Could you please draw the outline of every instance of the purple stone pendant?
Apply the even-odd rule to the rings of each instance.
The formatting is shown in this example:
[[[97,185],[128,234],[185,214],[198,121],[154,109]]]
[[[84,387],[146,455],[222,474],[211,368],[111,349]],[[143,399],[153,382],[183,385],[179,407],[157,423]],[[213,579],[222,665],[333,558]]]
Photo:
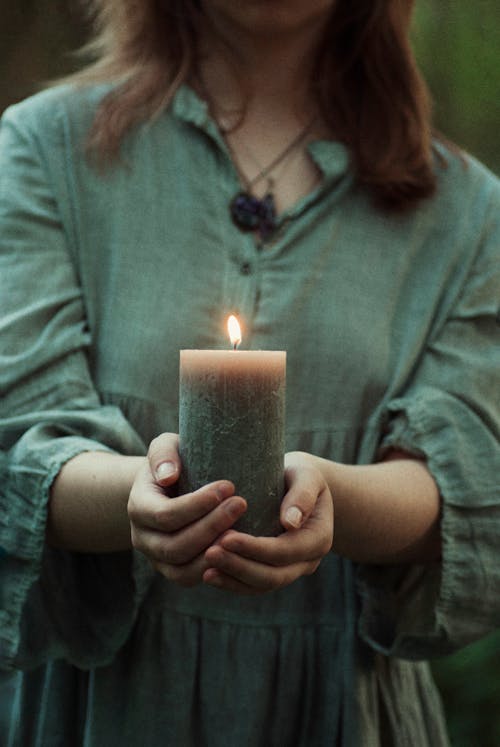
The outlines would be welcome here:
[[[243,192],[239,192],[232,200],[229,207],[231,216],[234,223],[241,231],[248,232],[257,230],[263,240],[269,238],[272,234],[276,227],[277,219],[273,193],[268,193],[261,199],[259,199],[249,193]]]

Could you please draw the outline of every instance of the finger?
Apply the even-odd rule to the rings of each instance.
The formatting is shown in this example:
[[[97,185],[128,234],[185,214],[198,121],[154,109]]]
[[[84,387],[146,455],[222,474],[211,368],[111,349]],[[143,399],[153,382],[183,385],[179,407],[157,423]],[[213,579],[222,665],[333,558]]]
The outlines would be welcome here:
[[[222,590],[244,595],[255,595],[263,593],[263,591],[254,587],[251,587],[243,583],[212,568],[207,572],[203,574],[202,581],[208,585]]]
[[[244,499],[238,496],[232,496],[224,501],[217,507],[201,518],[176,532],[170,533],[132,528],[132,540],[133,546],[155,561],[163,564],[182,565],[190,562],[197,556],[204,551],[246,511],[247,505]],[[179,499],[170,499],[175,501]]]
[[[153,562],[153,567],[167,579],[172,582],[184,587],[192,587],[202,582],[203,574],[207,570],[208,566],[203,552],[190,562],[182,565],[175,565],[157,562]]]
[[[314,509],[318,495],[323,487],[323,482],[315,469],[295,455],[291,455],[286,461],[285,478],[288,490],[283,499],[280,510],[280,520],[285,529],[298,529],[305,523]]]
[[[209,548],[205,554],[205,559],[210,568],[203,574],[203,581],[222,588],[235,589],[233,582],[238,582],[249,588],[262,592],[276,590],[291,583],[301,576],[313,572],[317,567],[319,561],[309,562],[300,562],[284,567],[271,567],[226,551],[221,546]]]
[[[137,526],[167,532],[174,532],[201,518],[218,506],[222,502],[234,494],[234,485],[228,481],[217,481],[188,494],[173,498],[166,497],[158,488],[158,493],[149,483],[145,483],[144,487],[141,491],[141,484],[133,493],[129,502],[128,512],[131,522]]]
[[[176,482],[180,474],[181,468],[181,462],[178,451],[179,438],[177,434],[171,433],[162,433],[150,443],[148,451],[148,458],[152,474],[159,485],[167,486]]]
[[[262,588],[249,585],[215,569],[212,568],[203,574],[203,582],[209,585],[222,590],[245,595],[255,595],[277,590],[277,588]],[[281,585],[284,586],[288,585],[301,575],[309,575],[298,572],[298,576]]]
[[[303,561],[312,561],[325,555],[331,548],[333,537],[333,507],[330,492],[325,488],[319,494],[313,512],[298,531],[294,530],[287,531],[277,537],[254,537],[250,535],[230,530],[220,541],[221,546],[225,549],[248,559],[274,566],[284,566]]]

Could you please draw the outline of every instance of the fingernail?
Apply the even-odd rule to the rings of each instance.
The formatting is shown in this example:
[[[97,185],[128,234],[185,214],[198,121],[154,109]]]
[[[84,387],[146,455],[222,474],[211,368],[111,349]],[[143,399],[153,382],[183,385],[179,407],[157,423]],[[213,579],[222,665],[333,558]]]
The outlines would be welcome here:
[[[242,506],[240,501],[230,500],[229,498],[224,504],[225,509],[229,515],[233,518],[239,517],[242,512]]]
[[[234,495],[234,486],[229,482],[222,482],[217,486],[216,491],[220,498],[223,500],[230,497],[230,496]]]
[[[177,467],[175,463],[168,461],[160,463],[156,469],[155,473],[157,480],[163,480],[171,477],[177,473]]]
[[[298,529],[301,525],[303,520],[303,515],[301,511],[296,507],[290,507],[286,512],[285,517],[286,521],[294,527]]]

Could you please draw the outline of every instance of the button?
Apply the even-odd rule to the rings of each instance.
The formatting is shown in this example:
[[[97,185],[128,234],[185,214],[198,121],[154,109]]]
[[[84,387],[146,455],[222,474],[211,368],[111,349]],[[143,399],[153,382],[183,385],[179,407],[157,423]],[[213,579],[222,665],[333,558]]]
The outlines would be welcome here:
[[[252,272],[252,267],[251,263],[247,262],[245,262],[240,265],[240,273],[243,275],[247,276],[251,274]]]

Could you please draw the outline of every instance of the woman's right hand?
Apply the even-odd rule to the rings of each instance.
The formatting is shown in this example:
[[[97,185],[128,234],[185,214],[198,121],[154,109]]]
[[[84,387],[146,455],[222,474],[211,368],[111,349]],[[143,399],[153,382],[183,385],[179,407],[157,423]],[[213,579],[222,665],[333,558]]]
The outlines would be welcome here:
[[[223,480],[211,483],[191,493],[172,498],[165,494],[165,489],[175,484],[180,474],[181,464],[178,452],[178,435],[165,432],[151,442],[147,458],[137,474],[130,493],[128,504],[128,514],[131,526],[132,546],[147,556],[156,570],[163,574],[166,578],[183,586],[194,586],[202,581],[203,574],[209,566],[204,556],[206,549],[217,542],[218,538],[247,510],[244,498],[234,495],[234,486],[231,482]]]

